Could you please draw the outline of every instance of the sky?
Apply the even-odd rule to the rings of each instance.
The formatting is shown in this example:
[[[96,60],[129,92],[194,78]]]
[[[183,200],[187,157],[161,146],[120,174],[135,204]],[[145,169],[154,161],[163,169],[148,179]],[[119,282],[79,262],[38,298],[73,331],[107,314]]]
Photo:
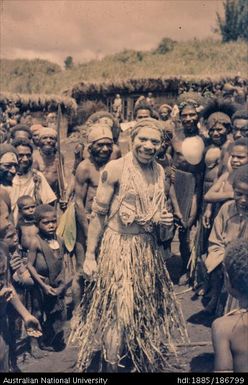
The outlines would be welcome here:
[[[66,56],[72,56],[75,63],[82,62],[102,57],[125,49],[148,50],[155,48],[163,37],[169,37],[179,41],[196,38],[219,37],[212,31],[216,24],[216,12],[223,13],[223,0],[142,0],[27,0],[0,0],[0,13],[1,34],[0,57],[9,59],[24,58],[30,59],[37,58],[49,60],[62,65]]]

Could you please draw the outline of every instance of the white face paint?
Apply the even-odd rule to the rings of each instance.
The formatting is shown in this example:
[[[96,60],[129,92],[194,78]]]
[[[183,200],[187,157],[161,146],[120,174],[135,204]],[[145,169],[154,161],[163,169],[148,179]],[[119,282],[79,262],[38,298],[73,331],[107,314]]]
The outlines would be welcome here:
[[[17,157],[14,153],[10,152],[5,153],[1,158],[0,161],[1,164],[8,163],[18,163]]]

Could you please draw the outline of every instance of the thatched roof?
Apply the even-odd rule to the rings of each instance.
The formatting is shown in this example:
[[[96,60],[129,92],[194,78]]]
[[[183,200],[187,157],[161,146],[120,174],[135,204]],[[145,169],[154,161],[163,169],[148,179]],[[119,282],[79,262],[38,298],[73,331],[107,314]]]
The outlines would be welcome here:
[[[208,77],[204,79],[201,77],[184,76],[184,77],[154,78],[129,79],[116,82],[94,83],[82,82],[63,92],[63,94],[74,98],[78,103],[83,100],[93,96],[100,96],[104,97],[113,95],[117,93],[124,94],[128,93],[130,94],[134,93],[141,94],[149,92],[160,93],[169,93],[180,94],[180,89],[184,88],[189,89],[194,86],[203,90],[210,85],[223,84],[227,82],[234,82],[236,78],[218,78]]]
[[[58,105],[59,103],[61,106],[62,112],[67,114],[71,114],[77,110],[77,104],[74,99],[68,96],[51,95],[43,94],[15,94],[4,92],[0,92],[0,104],[4,109],[8,105],[10,101],[13,101],[20,110],[23,111],[30,110],[31,112],[38,111],[45,111],[50,112],[57,111]]]

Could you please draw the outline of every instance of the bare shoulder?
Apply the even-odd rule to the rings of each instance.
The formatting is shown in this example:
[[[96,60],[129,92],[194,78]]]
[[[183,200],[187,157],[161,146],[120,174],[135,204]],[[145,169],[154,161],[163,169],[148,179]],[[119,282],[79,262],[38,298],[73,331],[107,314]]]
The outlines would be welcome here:
[[[228,338],[231,334],[233,329],[233,327],[237,321],[237,316],[236,314],[232,314],[234,315],[220,317],[215,320],[212,325],[212,333],[213,337],[224,337]]]
[[[38,238],[35,236],[34,235],[30,241],[29,246],[30,244],[30,251],[38,251],[40,248],[40,244]]]
[[[76,179],[80,179],[79,180],[83,177],[84,179],[89,175],[90,171],[93,166],[89,158],[87,158],[80,162],[76,170]]]
[[[123,158],[118,158],[120,159],[113,160],[108,163],[107,164],[104,168],[104,169],[101,173],[101,179],[102,183],[107,182],[110,184],[114,184],[118,182],[119,180],[123,170],[124,160]]]

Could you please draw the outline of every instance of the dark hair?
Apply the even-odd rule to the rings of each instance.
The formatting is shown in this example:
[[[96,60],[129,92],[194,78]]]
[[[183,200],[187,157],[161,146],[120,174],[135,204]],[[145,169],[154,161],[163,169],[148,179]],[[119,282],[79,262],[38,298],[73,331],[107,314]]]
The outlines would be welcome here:
[[[211,115],[216,112],[221,112],[229,116],[230,120],[234,114],[236,110],[236,105],[225,100],[221,99],[212,99],[201,112],[200,116],[207,120],[210,116]]]
[[[37,207],[35,211],[35,221],[37,225],[39,223],[41,219],[43,219],[47,212],[48,213],[52,213],[50,212],[56,213],[56,212],[55,208],[48,204],[42,204],[38,206]]]
[[[229,243],[225,251],[224,264],[229,277],[230,282],[232,287],[237,290],[244,295],[248,295],[248,241],[244,239],[238,239],[240,240],[235,240]]]
[[[19,199],[18,197],[17,204],[19,210],[20,210],[24,207],[27,200],[31,200],[35,203],[34,199],[30,196],[28,195],[25,195],[21,196]]]
[[[233,142],[231,146],[231,148],[232,150],[234,146],[243,146],[247,148],[248,151],[248,138],[244,137],[242,137],[238,139]]]
[[[194,109],[196,111],[197,115],[199,115],[197,110],[198,106],[193,100],[192,101],[188,101],[182,102],[178,105],[179,111],[179,115],[181,116],[182,111],[187,107]]]
[[[234,121],[236,119],[243,119],[248,120],[248,110],[246,109],[242,109],[244,110],[239,110],[235,112],[232,116],[232,121]]]
[[[232,184],[234,189],[236,185],[237,186],[238,183],[243,183],[248,184],[248,164],[246,164],[238,168],[234,171],[233,183]]]
[[[134,110],[134,118],[136,118],[138,110],[149,110],[151,114],[152,119],[153,117],[154,111],[150,104],[143,102],[142,102],[136,106]]]
[[[19,124],[15,126],[11,129],[11,138],[13,139],[15,137],[15,133],[18,131],[24,131],[28,133],[29,137],[29,139],[32,139],[32,133],[29,127],[23,124]]]
[[[30,148],[32,154],[33,152],[33,146],[30,140],[25,138],[16,138],[18,139],[14,139],[11,144],[16,148],[19,146],[25,146]]]

